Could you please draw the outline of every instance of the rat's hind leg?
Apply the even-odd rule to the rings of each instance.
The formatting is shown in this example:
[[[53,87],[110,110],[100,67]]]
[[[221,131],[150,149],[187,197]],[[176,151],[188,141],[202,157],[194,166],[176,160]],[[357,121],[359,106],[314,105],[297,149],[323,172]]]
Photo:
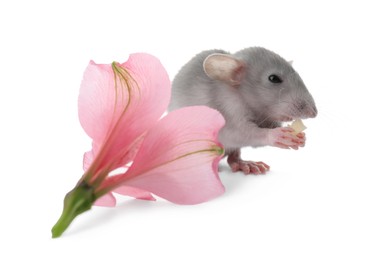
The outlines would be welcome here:
[[[247,161],[243,161],[240,157],[240,149],[238,149],[232,151],[228,153],[228,156],[227,161],[233,172],[240,171],[241,171],[245,174],[262,174],[267,172],[270,168],[268,165],[262,162]]]

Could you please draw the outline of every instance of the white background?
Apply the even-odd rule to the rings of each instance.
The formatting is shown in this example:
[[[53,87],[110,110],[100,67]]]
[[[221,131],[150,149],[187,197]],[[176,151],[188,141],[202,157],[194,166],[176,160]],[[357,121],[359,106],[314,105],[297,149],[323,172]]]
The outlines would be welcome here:
[[[1,123],[0,166],[0,217],[1,259],[123,259],[377,259],[377,224],[376,201],[377,197],[376,146],[376,106],[377,70],[376,9],[371,1],[222,1],[125,1],[35,1],[1,1],[0,6],[0,106]],[[124,199],[114,208],[94,208],[76,219],[60,239],[50,239],[50,229],[60,215],[64,195],[71,189],[82,174],[82,153],[90,148],[90,141],[79,124],[77,113],[77,97],[82,74],[90,59],[99,63],[124,62],[132,52],[147,52],[159,57],[172,79],[183,64],[195,54],[205,49],[220,48],[233,52],[249,46],[264,46],[292,61],[316,100],[319,111],[317,119],[307,120],[307,146],[297,151],[272,148],[244,149],[243,158],[264,161],[271,165],[271,172],[263,176],[245,176],[240,173],[231,173],[224,162],[220,176],[227,190],[224,195],[210,202],[193,206],[178,206],[163,200],[149,202]]]

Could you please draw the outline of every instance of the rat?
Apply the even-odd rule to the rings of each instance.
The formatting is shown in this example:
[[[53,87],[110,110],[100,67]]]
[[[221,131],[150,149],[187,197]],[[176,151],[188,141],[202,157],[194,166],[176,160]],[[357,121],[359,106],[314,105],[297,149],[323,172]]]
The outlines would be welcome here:
[[[251,147],[272,146],[285,149],[298,149],[305,145],[306,138],[304,133],[293,135],[293,129],[289,127],[282,127],[282,123],[298,119],[314,118],[317,114],[317,109],[313,98],[299,75],[292,66],[292,63],[287,61],[276,53],[261,47],[249,47],[232,54],[222,50],[207,50],[198,54],[182,67],[172,82],[172,99],[168,109],[170,111],[187,106],[204,105],[219,111],[225,119],[225,125],[220,131],[218,137],[224,148],[227,161],[233,172],[241,171],[247,174],[257,174],[266,172],[271,168],[265,162],[245,161],[241,159],[241,148],[251,146]]]

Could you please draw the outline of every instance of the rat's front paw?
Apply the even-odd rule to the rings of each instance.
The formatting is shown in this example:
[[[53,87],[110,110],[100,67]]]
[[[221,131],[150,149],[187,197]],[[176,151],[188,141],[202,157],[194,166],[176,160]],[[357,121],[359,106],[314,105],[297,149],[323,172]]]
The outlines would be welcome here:
[[[280,128],[271,129],[269,133],[269,137],[268,137],[270,146],[273,146],[285,149],[289,149],[291,148],[296,150],[300,147],[304,147],[305,145],[306,137],[305,139],[305,134],[303,132],[296,134],[295,134],[293,129],[289,127],[278,127]]]

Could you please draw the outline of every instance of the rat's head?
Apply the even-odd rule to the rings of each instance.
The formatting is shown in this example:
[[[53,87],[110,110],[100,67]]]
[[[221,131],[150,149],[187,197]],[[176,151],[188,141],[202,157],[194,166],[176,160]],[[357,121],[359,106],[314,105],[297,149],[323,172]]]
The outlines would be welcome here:
[[[236,88],[240,96],[260,120],[277,121],[289,121],[299,118],[303,119],[308,118],[312,118],[317,115],[317,111],[314,100],[297,72],[292,68],[291,64],[276,54],[263,48],[249,48],[239,52],[234,55],[229,55],[217,53],[209,55],[204,62],[204,69],[206,73],[210,78],[227,83],[229,87]]]

